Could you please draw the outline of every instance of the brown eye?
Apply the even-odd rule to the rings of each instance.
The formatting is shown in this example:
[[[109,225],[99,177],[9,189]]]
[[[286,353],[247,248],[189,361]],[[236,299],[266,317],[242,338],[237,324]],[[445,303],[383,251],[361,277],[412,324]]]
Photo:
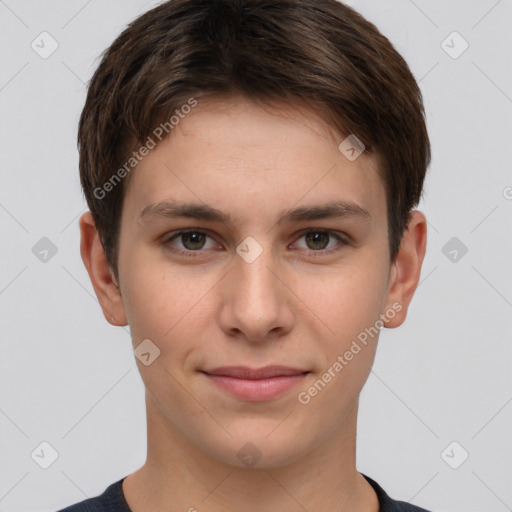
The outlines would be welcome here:
[[[316,230],[310,229],[301,236],[299,240],[304,239],[304,243],[297,242],[294,244],[296,248],[303,249],[316,256],[327,255],[340,250],[346,245],[348,245],[347,241],[335,232],[327,230],[317,229]]]
[[[189,250],[201,250],[205,242],[206,237],[204,233],[198,232],[187,232],[180,235],[182,243],[185,248]]]
[[[309,248],[313,250],[321,250],[325,249],[329,242],[330,238],[328,232],[313,231],[306,234],[306,240]]]
[[[167,238],[163,242],[166,248],[175,253],[187,256],[201,256],[209,249],[213,249],[218,248],[218,245],[212,237],[205,232],[200,230],[192,230],[188,231],[180,231],[166,237]]]

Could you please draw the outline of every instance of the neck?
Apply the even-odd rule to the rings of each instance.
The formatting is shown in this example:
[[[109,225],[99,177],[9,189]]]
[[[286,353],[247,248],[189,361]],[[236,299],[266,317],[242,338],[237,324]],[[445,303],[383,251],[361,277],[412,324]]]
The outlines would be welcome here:
[[[284,512],[328,510],[339,512],[378,512],[379,506],[377,497],[371,486],[357,470],[355,445],[357,416],[357,402],[350,412],[345,426],[306,455],[285,465],[256,468],[240,468],[226,463],[206,453],[191,442],[173,425],[162,414],[151,398],[146,396],[147,413],[148,449],[146,464],[123,481],[123,491],[132,512],[143,512],[148,509],[157,512],[168,512],[170,503],[174,510],[193,512],[228,512],[246,510],[253,512],[266,512],[270,510],[279,510]]]

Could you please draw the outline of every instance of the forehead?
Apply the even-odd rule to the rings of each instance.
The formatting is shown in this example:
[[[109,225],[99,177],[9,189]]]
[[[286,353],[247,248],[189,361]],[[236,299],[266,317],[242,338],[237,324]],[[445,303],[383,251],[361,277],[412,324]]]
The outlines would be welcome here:
[[[125,206],[133,219],[149,205],[168,200],[207,203],[240,219],[267,216],[301,204],[323,203],[342,200],[358,204],[377,218],[385,213],[385,191],[378,172],[378,159],[376,155],[363,154],[351,162],[337,147],[347,136],[339,133],[314,110],[302,104],[259,104],[243,98],[231,98],[223,100],[198,101],[198,105],[186,115],[182,115],[170,134],[144,157],[133,172],[125,195]]]

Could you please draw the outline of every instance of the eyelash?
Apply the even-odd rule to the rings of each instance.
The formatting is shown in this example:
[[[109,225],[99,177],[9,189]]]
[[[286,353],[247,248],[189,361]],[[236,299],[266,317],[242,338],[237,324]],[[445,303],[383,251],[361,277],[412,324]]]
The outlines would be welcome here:
[[[214,239],[208,232],[201,229],[193,229],[182,230],[165,237],[163,244],[169,247],[169,250],[179,255],[182,255],[188,257],[195,257],[202,256],[207,249],[194,250],[185,250],[179,249],[172,245],[171,242],[182,235],[189,233],[198,233],[203,234],[210,238]],[[301,233],[299,239],[311,233],[322,233],[334,237],[340,244],[333,248],[329,249],[322,249],[318,250],[304,249],[314,256],[321,256],[328,255],[340,251],[345,246],[349,245],[348,241],[342,237],[337,232],[319,228],[316,229],[312,228]]]

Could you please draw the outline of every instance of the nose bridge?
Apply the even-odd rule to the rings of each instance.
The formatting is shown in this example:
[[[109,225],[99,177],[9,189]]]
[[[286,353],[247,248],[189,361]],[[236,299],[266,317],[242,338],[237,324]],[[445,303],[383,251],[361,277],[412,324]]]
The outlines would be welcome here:
[[[236,330],[243,331],[248,338],[257,339],[264,338],[271,331],[280,328],[285,330],[289,328],[292,316],[285,286],[277,277],[279,265],[270,246],[249,237],[238,246],[233,263],[234,267],[230,273],[229,282],[225,292],[228,296],[224,297],[223,327],[231,331]]]
[[[239,262],[237,275],[240,281],[240,288],[239,292],[242,298],[246,298],[249,302],[258,302],[263,301],[264,304],[269,304],[274,297],[277,291],[276,289],[277,285],[275,275],[270,270],[273,266],[273,259],[268,250],[268,255],[261,255],[254,261],[250,263],[243,261]]]
[[[236,283],[238,300],[246,303],[246,306],[257,307],[262,310],[271,309],[272,303],[275,299],[278,284],[274,275],[270,270],[275,264],[272,250],[270,246],[257,242],[249,236],[237,249],[239,259],[236,263],[235,273],[237,281]]]

